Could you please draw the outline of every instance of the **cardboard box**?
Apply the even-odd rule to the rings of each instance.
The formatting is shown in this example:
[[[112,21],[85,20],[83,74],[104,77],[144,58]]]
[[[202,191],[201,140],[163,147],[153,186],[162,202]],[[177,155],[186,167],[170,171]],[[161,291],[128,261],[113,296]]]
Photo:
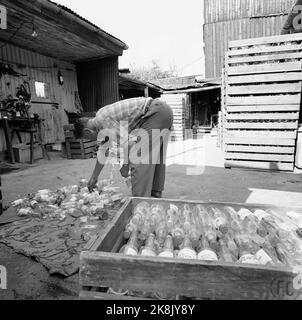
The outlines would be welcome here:
[[[25,143],[21,144],[18,144],[13,146],[13,149],[16,162],[23,163],[31,162],[30,161],[30,144],[26,144]],[[43,158],[43,154],[41,146],[39,146],[36,142],[34,145],[34,160],[42,159]]]

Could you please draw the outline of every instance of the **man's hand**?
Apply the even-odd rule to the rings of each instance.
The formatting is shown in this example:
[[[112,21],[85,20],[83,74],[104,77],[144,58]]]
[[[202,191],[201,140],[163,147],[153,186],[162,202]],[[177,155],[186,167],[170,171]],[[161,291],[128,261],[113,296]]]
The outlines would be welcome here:
[[[127,178],[129,177],[129,164],[124,164],[120,170],[120,172],[122,176],[122,177]]]
[[[88,181],[88,186],[89,192],[93,192],[93,191],[96,187],[98,180],[97,178],[93,177],[92,176],[89,182]]]

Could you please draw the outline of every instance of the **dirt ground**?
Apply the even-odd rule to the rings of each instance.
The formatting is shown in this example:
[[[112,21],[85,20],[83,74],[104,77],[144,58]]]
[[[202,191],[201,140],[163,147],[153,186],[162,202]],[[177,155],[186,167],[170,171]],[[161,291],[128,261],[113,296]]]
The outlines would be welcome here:
[[[236,169],[228,170],[223,167],[223,153],[216,146],[216,139],[208,137],[204,142],[185,142],[180,145],[174,144],[169,147],[166,189],[164,197],[171,199],[180,199],[248,203],[262,203],[289,206],[302,206],[302,173],[287,173],[252,171]],[[50,276],[45,268],[33,260],[15,253],[8,247],[0,245],[0,265],[5,266],[8,272],[8,290],[0,290],[0,300],[6,299],[78,299],[78,275],[68,278]],[[60,153],[51,153],[51,160],[41,160],[23,170],[15,171],[2,176],[2,184],[4,204],[8,205],[12,201],[29,193],[48,188],[53,189],[70,184],[76,184],[81,177],[89,178],[94,165],[95,160],[65,160]],[[129,194],[125,184],[120,176],[116,173],[117,182],[125,193]],[[195,165],[196,159],[203,159],[197,162],[200,166],[198,170],[193,171],[194,175],[188,175],[188,169]],[[108,168],[103,174],[101,178],[108,177]]]

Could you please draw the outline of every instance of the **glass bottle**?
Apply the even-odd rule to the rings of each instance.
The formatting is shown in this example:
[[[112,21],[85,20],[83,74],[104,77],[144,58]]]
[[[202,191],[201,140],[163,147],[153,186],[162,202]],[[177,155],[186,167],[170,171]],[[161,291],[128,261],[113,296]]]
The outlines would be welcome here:
[[[149,257],[153,257],[157,256],[155,246],[155,236],[154,234],[150,234],[143,249],[141,251],[141,255],[144,256]]]
[[[124,251],[125,255],[131,255],[135,256],[138,255],[138,236],[136,231],[134,231],[131,235],[131,236],[126,246]]]
[[[159,255],[159,257],[172,258],[174,258],[174,250],[173,239],[171,235],[168,235],[166,238],[162,252]]]
[[[159,224],[156,228],[155,232],[156,236],[156,238],[160,246],[162,246],[164,243],[168,234],[168,229],[165,221],[164,220],[159,223]]]
[[[224,239],[220,239],[219,244],[220,242],[220,256],[223,261],[229,263],[233,263],[238,261],[238,258],[232,254],[231,250],[229,249],[227,244],[225,240]]]
[[[108,293],[111,294],[113,294],[117,296],[125,296],[130,292],[127,290],[122,289],[118,288],[114,288],[112,287],[108,289]],[[124,246],[120,249],[119,253],[121,254],[125,254],[125,252],[126,246]]]
[[[178,254],[178,258],[183,259],[196,259],[197,257],[196,251],[193,249],[191,241],[189,238],[190,237],[185,237],[185,238],[182,245],[181,244],[181,248]]]
[[[223,212],[218,209],[214,207],[212,207],[211,209],[210,207],[211,216],[214,225],[222,234],[226,234],[227,233],[229,228],[228,223],[227,217],[226,216]]]
[[[218,258],[216,253],[211,249],[209,244],[206,238],[204,237],[201,238],[199,252],[197,256],[198,259],[204,261],[218,261]]]
[[[255,256],[255,255],[260,249],[260,247],[251,240],[245,235],[244,234],[236,236],[236,240],[239,250],[239,257],[240,255],[239,263],[248,264],[260,264],[258,260]]]

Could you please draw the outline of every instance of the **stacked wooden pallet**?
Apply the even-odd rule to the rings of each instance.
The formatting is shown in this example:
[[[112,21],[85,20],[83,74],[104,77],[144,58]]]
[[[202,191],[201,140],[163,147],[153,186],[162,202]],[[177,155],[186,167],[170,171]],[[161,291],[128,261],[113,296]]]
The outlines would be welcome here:
[[[171,106],[174,115],[173,128],[172,136],[174,140],[181,141],[184,139],[185,123],[185,116],[186,98],[186,94],[165,94],[161,96],[161,99]]]
[[[226,145],[225,166],[287,171],[293,171],[294,167],[295,147],[296,142],[301,99],[302,75],[302,34],[280,36],[243,40],[230,42],[226,58],[226,120],[227,136],[225,141]]]

